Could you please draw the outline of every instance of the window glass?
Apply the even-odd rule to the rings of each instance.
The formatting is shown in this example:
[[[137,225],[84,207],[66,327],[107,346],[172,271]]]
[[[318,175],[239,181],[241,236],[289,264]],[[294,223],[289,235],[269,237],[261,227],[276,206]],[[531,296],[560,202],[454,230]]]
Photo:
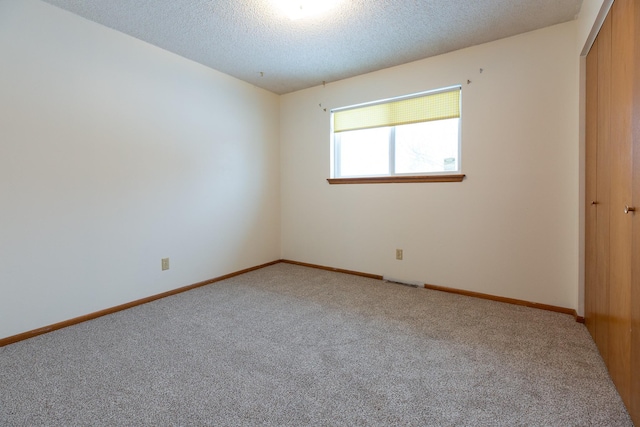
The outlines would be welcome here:
[[[458,170],[458,140],[459,119],[448,119],[401,126],[395,127],[395,170],[396,174],[441,172]]]
[[[340,133],[338,146],[340,162],[340,175],[344,177],[353,176],[382,175],[389,174],[389,128],[374,128],[362,130],[342,132]]]
[[[332,110],[333,148],[332,178],[349,177],[443,174],[460,172],[460,156],[461,86],[449,88]]]

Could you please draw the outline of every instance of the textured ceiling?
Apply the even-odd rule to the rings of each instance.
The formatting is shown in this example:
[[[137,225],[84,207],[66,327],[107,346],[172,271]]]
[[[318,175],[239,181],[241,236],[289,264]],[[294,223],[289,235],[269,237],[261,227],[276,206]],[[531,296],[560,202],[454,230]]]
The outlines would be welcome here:
[[[583,0],[341,0],[335,8],[317,17],[291,20],[274,5],[273,0],[44,0],[49,3],[275,93],[282,94],[413,61],[576,19]]]

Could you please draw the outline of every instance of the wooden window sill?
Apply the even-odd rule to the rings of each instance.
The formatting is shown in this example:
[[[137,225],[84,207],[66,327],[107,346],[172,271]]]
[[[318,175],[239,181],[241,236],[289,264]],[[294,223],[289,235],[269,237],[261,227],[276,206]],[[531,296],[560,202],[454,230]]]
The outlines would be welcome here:
[[[393,183],[416,183],[439,182],[460,182],[465,178],[465,174],[454,174],[450,175],[437,175],[415,176],[396,176],[374,177],[350,178],[328,178],[327,180],[329,184],[370,184]]]

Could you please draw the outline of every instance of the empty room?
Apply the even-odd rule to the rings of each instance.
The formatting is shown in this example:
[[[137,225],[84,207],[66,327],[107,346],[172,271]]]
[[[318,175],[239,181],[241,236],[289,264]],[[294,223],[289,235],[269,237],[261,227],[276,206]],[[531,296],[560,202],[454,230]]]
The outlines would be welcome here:
[[[206,425],[627,426],[640,425],[640,222],[640,3],[636,0],[297,0],[155,0],[0,0],[0,426],[70,425]]]

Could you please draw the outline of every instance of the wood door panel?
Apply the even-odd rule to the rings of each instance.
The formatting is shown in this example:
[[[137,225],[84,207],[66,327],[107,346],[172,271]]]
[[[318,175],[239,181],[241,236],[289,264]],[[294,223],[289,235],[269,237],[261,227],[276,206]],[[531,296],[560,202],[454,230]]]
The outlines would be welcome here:
[[[585,321],[609,369],[610,374],[634,422],[640,426],[640,0],[615,0],[609,13],[587,58],[586,126],[585,235]],[[626,205],[636,207],[639,211],[625,213]],[[592,199],[598,202],[595,208],[591,205]]]
[[[611,159],[610,212],[610,240],[609,257],[610,261],[609,304],[610,312],[608,365],[613,380],[625,404],[630,408],[631,398],[631,274],[631,215],[623,213],[625,204],[631,203],[632,161],[631,155],[632,139],[631,127],[632,103],[631,91],[634,81],[628,59],[633,57],[633,0],[615,0],[612,9],[612,58],[611,81],[611,128],[610,153]]]
[[[586,149],[585,160],[586,164],[585,185],[585,222],[586,226],[585,233],[585,323],[593,339],[597,342],[596,328],[597,324],[596,295],[598,290],[597,271],[596,209],[597,193],[597,166],[598,92],[598,39],[596,39],[586,59],[586,127],[585,131]]]
[[[631,363],[630,407],[629,411],[633,421],[636,425],[640,426],[640,211],[635,212],[632,218],[632,260],[631,283],[631,353],[630,357]],[[640,209],[640,83],[636,77],[631,91],[632,103],[632,115],[631,120],[633,169],[632,174],[632,190],[633,206]],[[639,76],[640,70],[640,29],[640,1],[635,1],[632,14],[634,22],[633,27],[634,34],[632,36],[635,43],[633,48],[632,75]]]
[[[597,135],[597,173],[596,194],[598,205],[596,205],[596,279],[597,286],[595,294],[596,328],[596,342],[605,363],[609,363],[610,291],[609,283],[610,277],[609,259],[610,223],[610,201],[611,167],[610,149],[611,115],[612,31],[612,18],[610,14],[605,20],[598,36],[598,93],[597,116],[598,120]]]

